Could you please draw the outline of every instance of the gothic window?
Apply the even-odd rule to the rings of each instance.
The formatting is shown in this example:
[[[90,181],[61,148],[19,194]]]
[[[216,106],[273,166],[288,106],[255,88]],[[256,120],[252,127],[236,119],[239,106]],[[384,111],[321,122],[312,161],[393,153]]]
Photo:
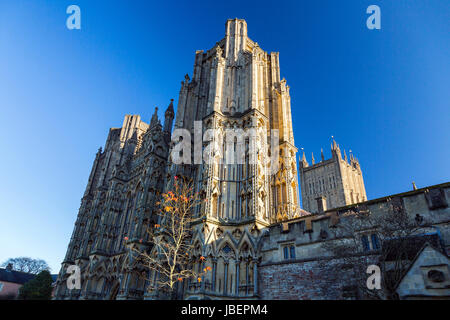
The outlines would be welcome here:
[[[292,183],[292,192],[294,204],[298,203],[297,202],[297,190],[295,184],[296,183]]]
[[[231,211],[232,209],[231,218],[234,219],[235,218],[234,215],[234,210],[235,206],[234,205],[234,201],[232,201],[232,206]]]
[[[246,155],[245,164],[245,177],[249,178],[248,177],[250,174],[250,166],[249,155]]]
[[[283,182],[282,187],[282,199],[283,203],[287,203],[286,194],[286,184],[287,183]]]
[[[134,207],[135,209],[139,207],[139,204],[142,197],[142,191],[140,187],[139,187],[136,193],[135,199],[135,203]]]
[[[277,185],[277,200],[278,204],[281,204],[281,186],[279,185]]]
[[[230,253],[232,249],[230,248],[228,244],[224,246],[222,250],[225,254],[229,254]]]
[[[212,213],[214,217],[217,217],[217,194],[215,194],[214,193],[213,198]]]

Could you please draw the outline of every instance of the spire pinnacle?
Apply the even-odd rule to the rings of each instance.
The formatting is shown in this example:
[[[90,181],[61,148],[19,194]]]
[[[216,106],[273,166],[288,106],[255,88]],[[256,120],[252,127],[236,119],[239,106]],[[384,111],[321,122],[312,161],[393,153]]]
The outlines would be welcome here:
[[[333,135],[330,137],[332,138],[331,149],[331,150],[335,150],[337,147],[336,142]]]
[[[305,153],[303,148],[301,148],[302,152],[302,158],[300,164],[303,167],[308,167],[309,165],[306,159]]]
[[[314,166],[315,162],[314,156],[312,151],[312,163]]]
[[[173,117],[174,113],[174,109],[173,104],[174,99],[172,99],[171,98],[170,103],[165,112],[165,116],[172,115]]]
[[[155,110],[153,115],[151,119],[150,126],[151,127],[152,127],[158,124],[158,122],[159,122],[157,113],[158,111],[158,107],[155,107]]]
[[[321,148],[321,157],[322,161],[324,161],[324,157],[323,148]]]

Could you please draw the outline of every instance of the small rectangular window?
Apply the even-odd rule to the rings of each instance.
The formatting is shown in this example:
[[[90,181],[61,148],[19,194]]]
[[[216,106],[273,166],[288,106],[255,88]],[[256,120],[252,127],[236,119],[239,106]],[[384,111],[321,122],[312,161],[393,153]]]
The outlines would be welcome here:
[[[289,251],[290,249],[290,257],[291,259],[295,259],[296,258],[295,253],[295,248],[294,246],[290,246]]]
[[[289,259],[288,248],[289,247],[284,247],[283,250],[284,258],[285,260]]]
[[[373,250],[377,250],[380,249],[379,239],[377,235],[378,234],[372,234],[371,236],[372,246]]]
[[[369,240],[367,235],[363,235],[362,238],[363,250],[366,251],[370,251],[370,247]]]

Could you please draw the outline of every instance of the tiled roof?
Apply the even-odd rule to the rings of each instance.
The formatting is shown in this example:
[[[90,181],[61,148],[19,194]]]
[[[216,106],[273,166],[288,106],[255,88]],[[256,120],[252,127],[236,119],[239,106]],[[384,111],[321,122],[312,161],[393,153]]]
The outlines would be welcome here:
[[[34,278],[37,275],[28,273],[11,270],[7,270],[3,268],[0,268],[0,281],[7,282],[15,283],[19,284],[23,284]]]

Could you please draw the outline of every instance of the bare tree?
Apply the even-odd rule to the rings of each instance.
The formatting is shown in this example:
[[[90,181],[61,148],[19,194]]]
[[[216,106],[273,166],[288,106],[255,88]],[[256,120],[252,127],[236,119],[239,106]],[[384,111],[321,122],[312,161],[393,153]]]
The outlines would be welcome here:
[[[11,258],[4,262],[1,266],[6,267],[11,264],[12,270],[29,273],[36,274],[40,273],[41,271],[46,270],[50,271],[50,267],[48,265],[44,260],[40,259],[34,259],[27,257],[18,257],[16,258]]]
[[[391,199],[385,204],[388,208],[381,208],[377,213],[370,212],[366,206],[358,207],[353,211],[343,214],[340,218],[335,230],[335,240],[324,243],[323,248],[332,253],[335,258],[339,259],[344,268],[351,269],[355,286],[363,299],[396,299],[395,285],[400,281],[415,255],[423,243],[422,239],[417,238],[419,231],[427,226],[426,222],[419,215],[414,218],[409,217],[401,204],[395,199]],[[372,264],[376,264],[381,269],[381,290],[369,289],[367,285],[367,267]]]
[[[199,218],[195,219],[192,214],[197,205],[202,201],[196,193],[194,193],[192,180],[188,180],[175,176],[172,190],[162,194],[162,198],[157,211],[157,223],[148,228],[149,240],[149,251],[142,250],[139,244],[130,248],[137,254],[139,262],[143,264],[150,272],[151,279],[147,279],[149,283],[148,291],[156,290],[161,291],[166,291],[171,298],[177,288],[177,284],[189,279],[197,282],[201,282],[205,274],[210,271],[210,267],[205,268],[200,272],[196,272],[192,269],[196,261],[192,261],[193,246],[192,241],[192,223]],[[205,259],[204,257],[200,257],[202,263]]]

